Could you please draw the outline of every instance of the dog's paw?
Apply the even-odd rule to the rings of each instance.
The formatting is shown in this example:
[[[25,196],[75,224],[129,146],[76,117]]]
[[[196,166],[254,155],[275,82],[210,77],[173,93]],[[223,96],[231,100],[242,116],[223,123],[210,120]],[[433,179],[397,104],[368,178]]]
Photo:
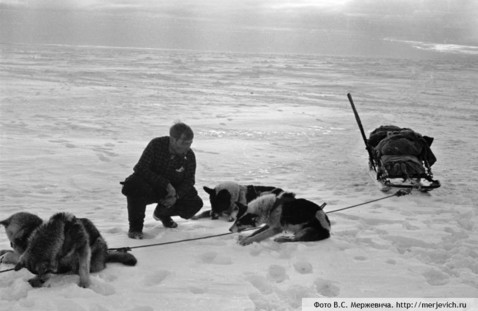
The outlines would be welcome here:
[[[5,262],[8,252],[9,251],[4,250],[0,250],[0,263],[6,263],[6,260]]]
[[[275,238],[274,241],[278,243],[293,242],[296,240],[292,237],[284,236],[280,236],[282,237]]]
[[[18,254],[10,250],[3,250],[1,251],[0,252],[0,263],[9,264],[15,264],[18,262],[19,258]]]
[[[7,253],[14,252],[11,250],[0,250],[0,256],[2,256]]]
[[[240,236],[238,240],[238,243],[243,246],[245,246],[253,243],[255,241],[249,237],[242,237]]]
[[[32,287],[37,288],[42,287],[44,283],[44,282],[41,278],[37,277],[35,277],[29,280],[28,281]]]
[[[79,286],[83,288],[87,288],[90,287],[91,284],[89,280],[80,280],[79,285]]]

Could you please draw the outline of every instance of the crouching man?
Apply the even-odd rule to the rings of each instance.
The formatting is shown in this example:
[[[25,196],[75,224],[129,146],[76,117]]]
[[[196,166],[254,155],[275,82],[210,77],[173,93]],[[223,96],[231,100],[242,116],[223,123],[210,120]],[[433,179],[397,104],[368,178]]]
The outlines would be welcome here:
[[[146,206],[149,204],[158,203],[153,214],[154,219],[162,221],[163,226],[167,228],[177,228],[177,223],[172,220],[171,216],[179,216],[188,220],[202,208],[203,202],[194,186],[195,182],[196,162],[195,154],[191,148],[194,136],[192,129],[184,123],[175,123],[170,129],[169,135],[152,139],[143,152],[138,162],[134,167],[134,173],[123,182],[122,192],[127,198],[129,228],[128,237],[135,239],[142,239]]]

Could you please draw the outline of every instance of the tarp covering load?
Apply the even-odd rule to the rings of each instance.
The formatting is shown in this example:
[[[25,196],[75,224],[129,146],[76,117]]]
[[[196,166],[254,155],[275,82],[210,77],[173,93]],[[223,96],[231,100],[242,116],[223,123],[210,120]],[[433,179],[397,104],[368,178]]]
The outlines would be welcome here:
[[[417,177],[428,177],[428,170],[437,160],[435,156],[430,148],[434,138],[424,136],[408,128],[402,128],[392,125],[384,125],[374,130],[369,137],[368,142],[373,149],[374,158],[380,159],[381,165],[378,174],[385,174],[390,178],[403,178],[405,179]]]

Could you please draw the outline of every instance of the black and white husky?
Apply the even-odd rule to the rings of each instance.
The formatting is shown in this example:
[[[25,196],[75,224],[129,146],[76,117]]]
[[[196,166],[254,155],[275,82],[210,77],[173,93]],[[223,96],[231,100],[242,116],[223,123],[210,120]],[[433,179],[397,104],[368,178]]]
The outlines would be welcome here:
[[[254,228],[262,224],[266,225],[248,236],[239,240],[239,244],[245,245],[261,241],[283,232],[289,232],[293,233],[293,237],[287,237],[285,236],[274,239],[277,242],[317,241],[329,238],[331,227],[330,222],[326,214],[323,210],[324,204],[320,206],[308,200],[300,198],[295,198],[295,195],[291,193],[283,193],[277,196],[274,194],[266,194],[261,196],[250,202],[247,206],[239,203],[239,211],[237,215],[237,219],[233,225],[229,230],[232,232],[239,232],[249,228]]]
[[[209,217],[212,219],[217,219],[222,216],[227,218],[230,221],[234,221],[236,217],[238,210],[236,203],[237,202],[245,205],[265,193],[273,193],[277,195],[283,191],[282,189],[271,186],[247,185],[242,185],[235,182],[224,182],[217,185],[215,188],[203,187],[204,191],[208,194],[211,207],[211,210],[206,211],[194,217],[196,219]]]

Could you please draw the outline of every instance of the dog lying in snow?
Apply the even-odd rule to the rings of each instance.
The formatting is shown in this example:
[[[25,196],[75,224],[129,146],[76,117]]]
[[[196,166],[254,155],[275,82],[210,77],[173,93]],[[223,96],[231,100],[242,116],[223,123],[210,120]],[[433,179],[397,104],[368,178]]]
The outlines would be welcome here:
[[[203,188],[209,195],[209,199],[211,207],[211,210],[201,213],[193,218],[196,219],[209,217],[212,219],[218,219],[220,216],[227,217],[229,221],[234,221],[238,210],[236,203],[237,202],[245,205],[259,196],[265,193],[271,193],[278,194],[284,191],[280,188],[268,186],[241,185],[235,182],[224,182],[219,184],[215,188],[203,187]]]
[[[0,250],[0,262],[16,264],[15,270],[19,270],[25,267],[36,276],[28,281],[34,287],[41,287],[49,278],[52,273],[63,273],[72,272],[80,274],[80,287],[86,287],[90,285],[89,273],[103,270],[108,262],[117,262],[132,266],[136,264],[137,260],[132,254],[116,251],[108,251],[107,243],[92,222],[85,218],[77,218],[73,215],[68,213],[58,213],[52,216],[47,222],[43,222],[38,216],[29,213],[19,212],[0,222],[5,228],[13,250]]]
[[[249,228],[254,228],[262,224],[266,225],[248,236],[239,240],[239,244],[243,245],[247,245],[255,242],[259,242],[285,231],[293,233],[293,237],[281,237],[274,239],[277,242],[317,241],[329,238],[331,226],[328,218],[326,214],[323,210],[324,204],[320,206],[306,199],[296,198],[294,194],[290,193],[281,193],[280,195],[270,194],[265,194],[250,202],[247,206],[240,203],[236,221],[229,230],[232,232],[239,232]]]

